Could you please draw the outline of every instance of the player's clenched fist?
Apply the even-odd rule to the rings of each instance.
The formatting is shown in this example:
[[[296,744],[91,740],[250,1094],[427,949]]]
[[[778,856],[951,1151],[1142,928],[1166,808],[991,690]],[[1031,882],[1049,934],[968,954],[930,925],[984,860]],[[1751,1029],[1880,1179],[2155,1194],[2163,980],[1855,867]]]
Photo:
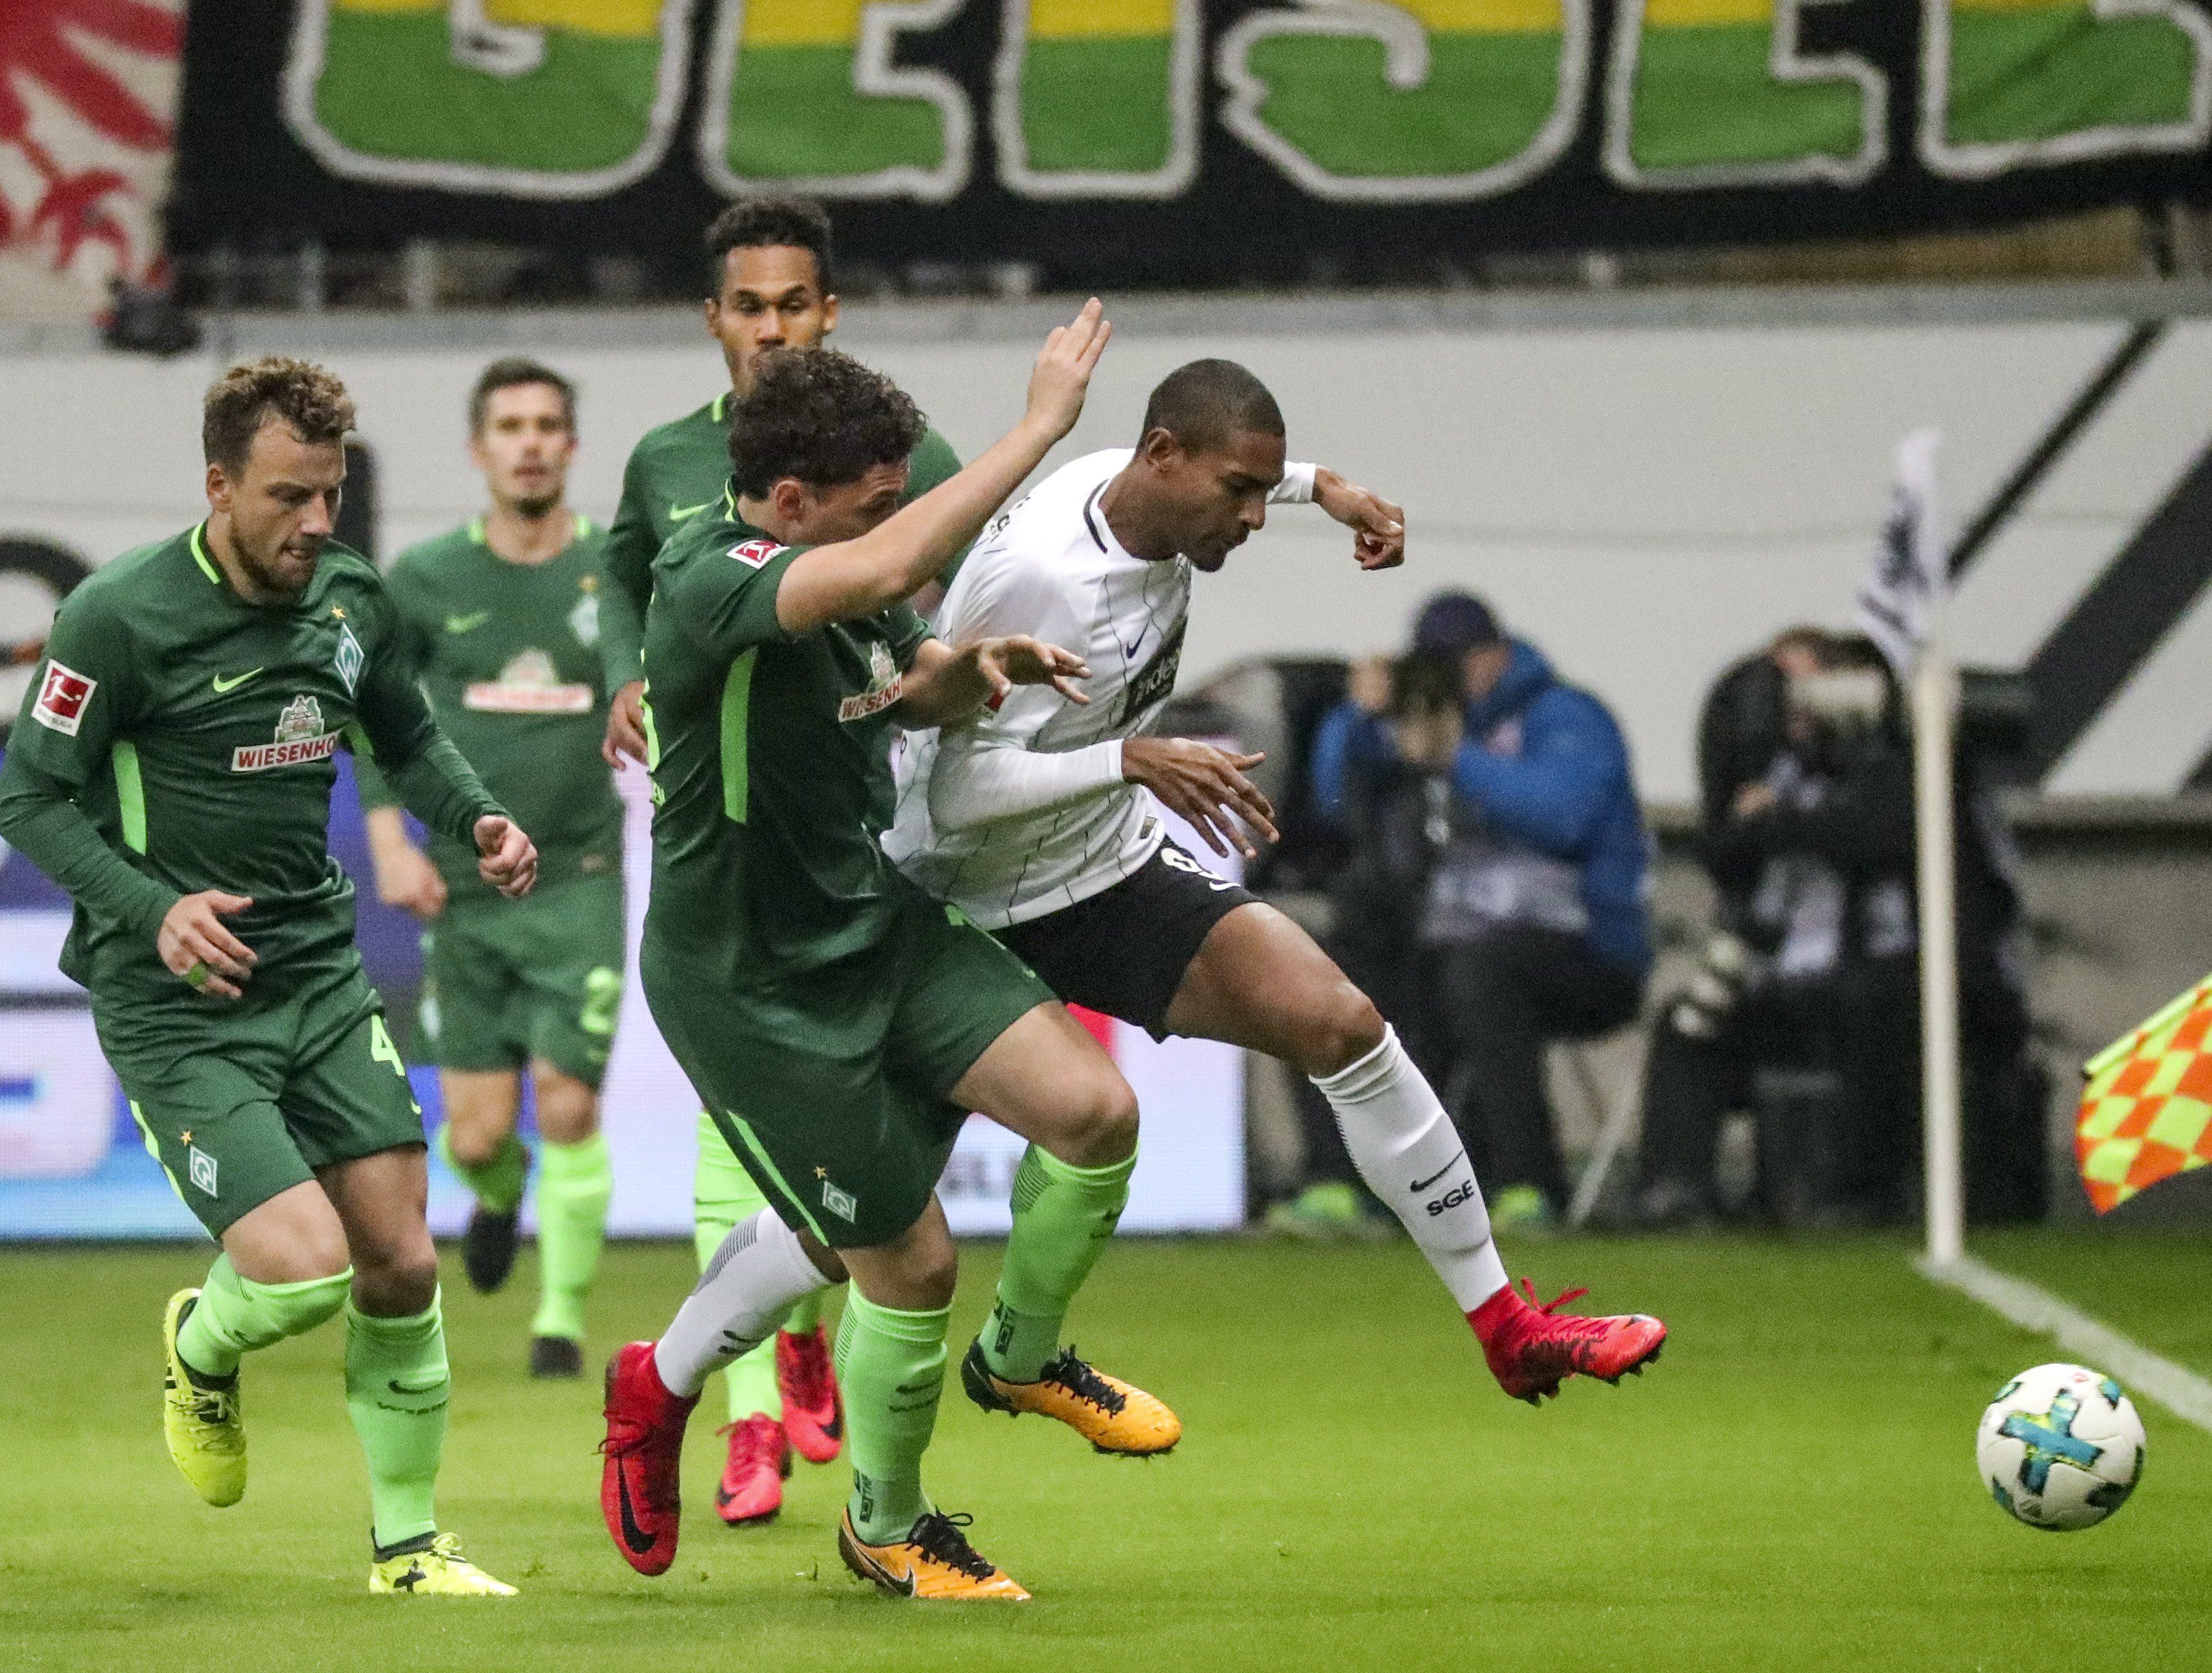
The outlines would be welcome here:
[[[473,836],[479,854],[478,875],[510,900],[527,894],[535,881],[539,858],[533,843],[516,823],[505,817],[487,815],[476,822]]]
[[[221,918],[242,911],[252,904],[252,899],[210,890],[183,896],[168,910],[157,931],[157,951],[166,967],[189,984],[203,991],[228,1000],[237,1000],[258,957],[223,924]]]
[[[1245,776],[1246,770],[1265,760],[1264,754],[1237,755],[1208,744],[1184,739],[1133,737],[1123,742],[1123,779],[1144,786],[1197,831],[1216,854],[1225,855],[1232,846],[1248,860],[1256,859],[1258,851],[1246,833],[1248,829],[1271,843],[1278,840],[1271,803]]]
[[[1332,519],[1354,531],[1356,559],[1362,569],[1371,571],[1395,567],[1403,563],[1405,552],[1404,512],[1401,507],[1322,466],[1316,471],[1314,501]]]

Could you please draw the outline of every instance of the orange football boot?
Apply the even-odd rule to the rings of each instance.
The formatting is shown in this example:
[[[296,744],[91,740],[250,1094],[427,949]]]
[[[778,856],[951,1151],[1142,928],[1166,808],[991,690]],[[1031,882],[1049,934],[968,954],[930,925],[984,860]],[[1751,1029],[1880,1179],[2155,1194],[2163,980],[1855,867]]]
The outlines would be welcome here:
[[[1158,1456],[1170,1451],[1181,1439],[1182,1425],[1175,1413],[1154,1396],[1095,1369],[1068,1348],[1044,1366],[1036,1381],[1014,1382],[1000,1378],[988,1369],[979,1340],[972,1344],[962,1364],[962,1382],[970,1399],[983,1409],[1015,1415],[1029,1412],[1053,1417],[1073,1428],[1102,1453],[1135,1457]]]
[[[892,1597],[921,1601],[1028,1601],[1031,1594],[975,1551],[962,1530],[973,1524],[970,1516],[930,1512],[917,1518],[904,1540],[880,1546],[864,1543],[855,1533],[848,1509],[842,1515],[838,1540],[839,1554],[850,1571]]]

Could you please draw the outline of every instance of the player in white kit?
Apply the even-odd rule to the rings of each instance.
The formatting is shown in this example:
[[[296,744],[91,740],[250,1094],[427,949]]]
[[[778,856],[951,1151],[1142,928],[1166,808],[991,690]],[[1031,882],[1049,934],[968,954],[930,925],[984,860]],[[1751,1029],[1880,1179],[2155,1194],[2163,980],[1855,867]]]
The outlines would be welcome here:
[[[1592,1319],[1530,1305],[1509,1287],[1471,1165],[1453,1122],[1373,1005],[1297,925],[1237,885],[1212,875],[1164,833],[1152,797],[1187,819],[1218,852],[1274,838],[1270,806],[1243,774],[1259,760],[1194,741],[1142,736],[1175,690],[1194,571],[1212,573],[1264,521],[1268,504],[1312,502],[1353,530],[1361,568],[1383,569],[1403,561],[1403,516],[1397,508],[1321,466],[1285,463],[1285,426],[1276,401],[1255,376],[1231,362],[1203,359],[1178,368],[1152,393],[1138,447],[1096,453],[1063,465],[987,530],[953,581],[934,625],[947,643],[1024,633],[1074,652],[1091,670],[1079,704],[1048,687],[1018,688],[963,726],[909,734],[900,767],[898,817],[884,846],[914,879],[995,934],[1063,998],[1150,1031],[1224,1041],[1279,1057],[1310,1076],[1335,1110],[1349,1152],[1371,1191],[1396,1214],[1467,1316],[1502,1387],[1534,1404],[1573,1373],[1614,1381],[1657,1356],[1666,1327],[1641,1314]],[[962,1368],[969,1396],[988,1410],[1021,1411],[1052,1349],[1024,1328],[1022,1298],[1003,1293]]]

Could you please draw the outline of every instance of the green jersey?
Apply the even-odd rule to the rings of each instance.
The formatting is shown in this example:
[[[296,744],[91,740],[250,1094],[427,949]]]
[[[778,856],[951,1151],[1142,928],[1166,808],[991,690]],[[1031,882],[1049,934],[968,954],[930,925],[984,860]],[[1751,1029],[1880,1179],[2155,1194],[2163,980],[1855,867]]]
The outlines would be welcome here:
[[[441,728],[539,847],[541,887],[578,875],[618,873],[623,815],[600,745],[605,726],[604,673],[599,652],[604,532],[578,516],[572,541],[554,557],[535,565],[509,562],[490,549],[481,520],[403,551],[385,579],[404,651]],[[478,877],[474,845],[433,832],[428,851],[453,892],[489,897],[495,892]],[[396,800],[373,766],[364,763],[360,777],[364,806],[387,806]]]
[[[204,526],[120,557],[94,573],[64,602],[0,771],[0,832],[73,897],[76,910],[62,968],[101,996],[185,992],[157,956],[155,934],[179,895],[213,889],[252,897],[252,906],[225,922],[259,956],[256,978],[351,943],[353,885],[327,851],[329,801],[340,741],[372,747],[416,812],[453,841],[465,840],[477,818],[502,812],[437,727],[398,648],[398,618],[374,568],[354,551],[329,544],[305,593],[289,603],[258,606],[240,599],[208,551]]]
[[[888,748],[903,678],[928,630],[907,605],[793,636],[779,627],[775,599],[784,575],[799,554],[741,522],[726,496],[679,532],[657,559],[646,647],[647,735],[655,803],[653,886],[645,932],[645,960],[691,990],[726,994],[772,989],[780,976],[819,968],[872,948],[889,930],[897,896],[914,891],[878,844],[896,802]]]
[[[698,410],[647,432],[635,446],[626,465],[622,497],[607,538],[605,563],[611,584],[602,624],[608,687],[611,691],[643,677],[640,658],[655,557],[674,532],[692,520],[719,508],[731,471],[726,417],[731,394],[727,391]],[[911,454],[905,501],[910,502],[957,474],[961,466],[957,454],[942,435],[930,428]],[[948,582],[957,561],[945,572]]]

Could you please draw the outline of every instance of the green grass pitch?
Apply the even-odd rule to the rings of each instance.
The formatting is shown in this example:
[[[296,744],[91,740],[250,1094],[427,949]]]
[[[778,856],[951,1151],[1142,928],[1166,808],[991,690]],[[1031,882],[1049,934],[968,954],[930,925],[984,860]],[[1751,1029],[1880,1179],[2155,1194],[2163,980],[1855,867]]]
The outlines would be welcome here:
[[[1594,1286],[1594,1304],[1662,1311],[1675,1332],[1661,1365],[1618,1390],[1578,1384],[1540,1411],[1498,1395],[1468,1334],[1409,1247],[1320,1250],[1254,1242],[1117,1243],[1080,1300],[1070,1332],[1089,1356],[1169,1397],[1188,1425],[1177,1454],[1150,1464],[1102,1459],[1044,1421],[985,1418],[948,1386],[930,1480],[944,1507],[976,1512],[978,1544],[1038,1595],[1029,1606],[931,1609],[889,1603],[848,1580],[831,1546],[842,1469],[801,1467],[773,1528],[732,1533],[712,1517],[719,1386],[693,1426],[684,1550],[661,1580],[635,1577],[609,1548],[596,1512],[598,1384],[533,1385],[520,1371],[533,1268],[490,1300],[468,1294],[450,1257],[447,1304],[456,1394],[441,1512],[489,1569],[526,1588],[512,1603],[368,1597],[363,1472],[343,1413],[337,1328],[255,1358],[246,1372],[253,1476],[241,1506],[209,1510],[175,1476],[159,1438],[155,1330],[163,1298],[204,1268],[204,1248],[8,1252],[0,1267],[0,1412],[9,1445],[0,1524],[0,1668],[30,1669],[2021,1669],[2212,1665],[2212,1438],[2145,1402],[2150,1457],[2142,1489],[2111,1524],[2059,1537],[2015,1526],[1985,1499],[1972,1470],[1973,1424],[2002,1378],[2057,1350],[1913,1275],[1901,1240],[1802,1243],[1579,1241],[1519,1246],[1514,1270]],[[2203,1239],[2130,1246],[2051,1234],[1989,1248],[2095,1310],[2099,1273],[2203,1272]],[[593,1353],[657,1326],[690,1281],[689,1250],[653,1244],[611,1249],[596,1306]],[[2109,1310],[2164,1351],[2206,1369],[2201,1282],[2171,1288],[2196,1313],[2159,1342],[2141,1308]],[[981,1318],[997,1257],[988,1245],[968,1250],[952,1352]]]

